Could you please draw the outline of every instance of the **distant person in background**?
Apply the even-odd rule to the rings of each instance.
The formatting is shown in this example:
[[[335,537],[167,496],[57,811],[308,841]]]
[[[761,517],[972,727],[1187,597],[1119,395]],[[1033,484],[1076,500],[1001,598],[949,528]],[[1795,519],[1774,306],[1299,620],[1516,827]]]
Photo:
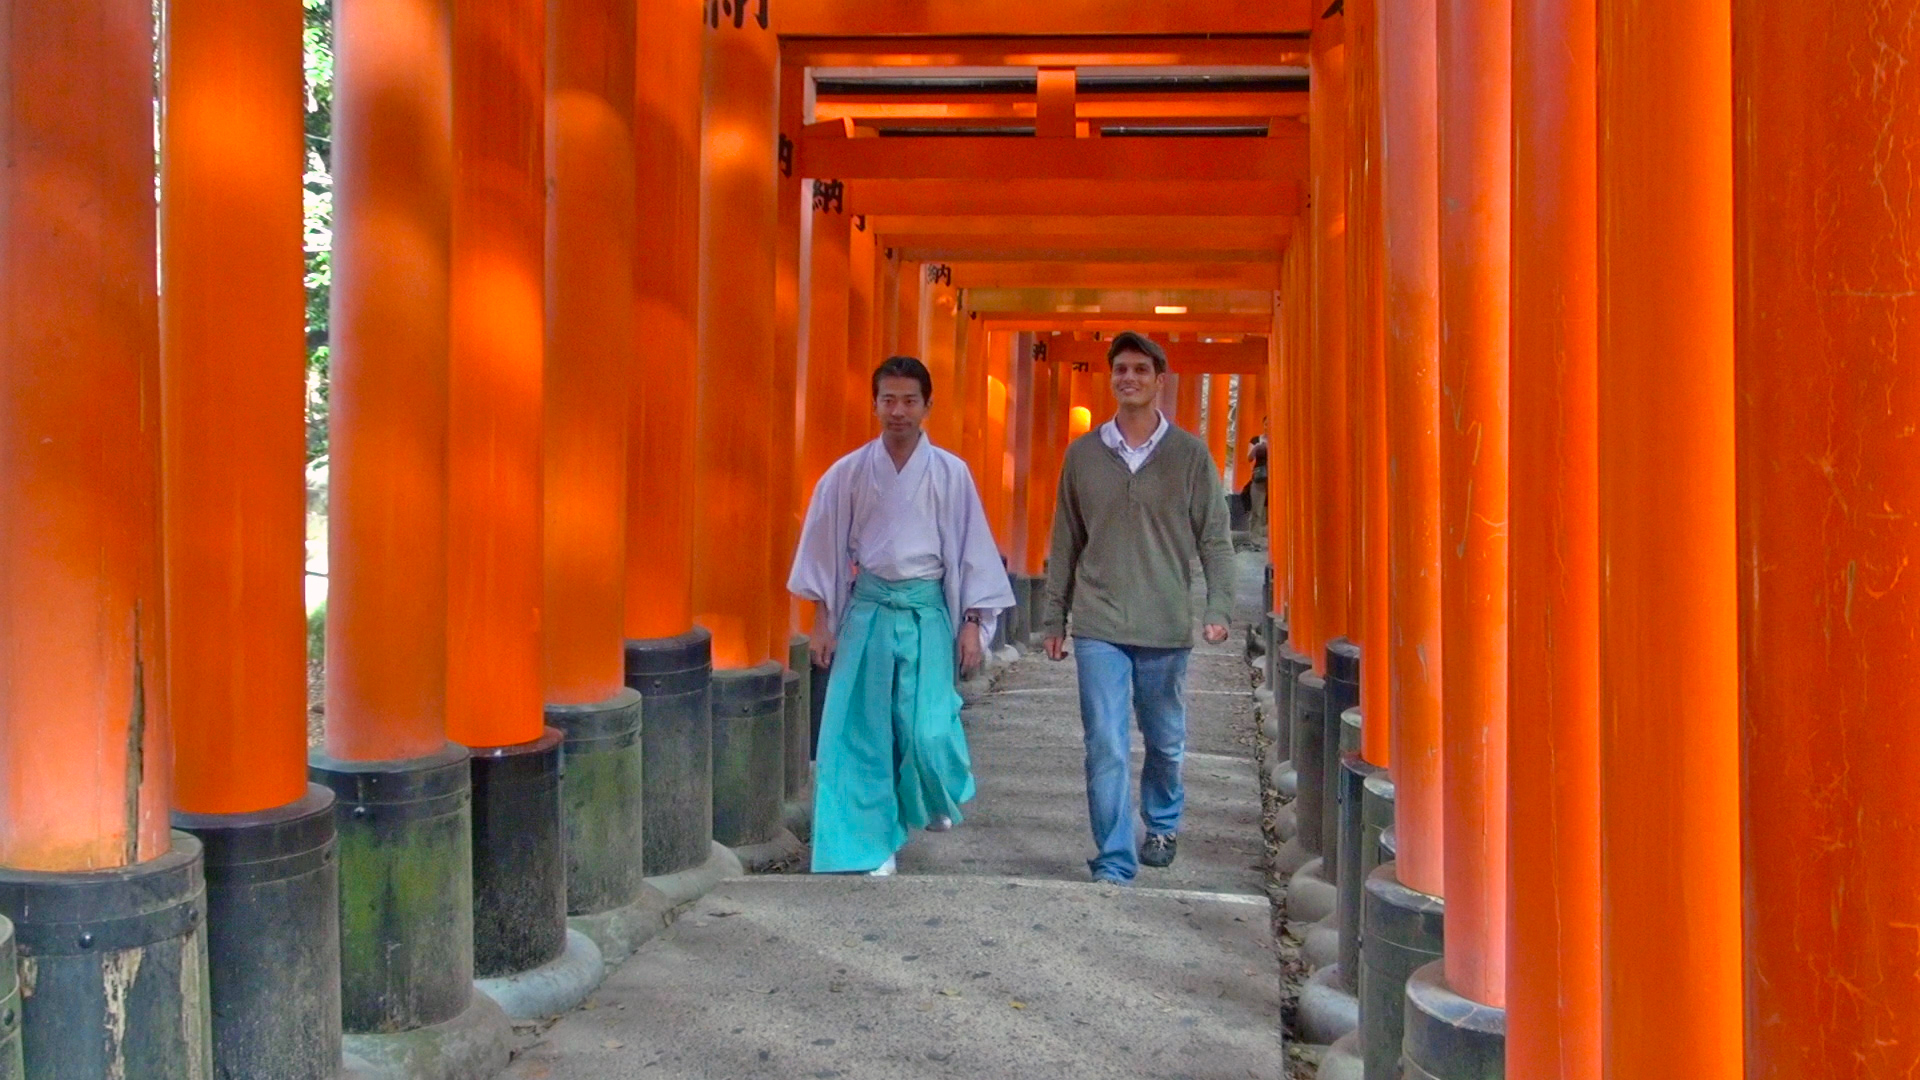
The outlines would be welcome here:
[[[1268,492],[1268,444],[1264,436],[1255,436],[1250,442],[1248,457],[1251,466],[1249,480],[1243,492],[1248,504],[1248,530],[1256,548],[1265,548],[1267,544]]]
[[[817,605],[810,650],[815,665],[830,668],[818,745],[812,871],[892,874],[910,828],[949,829],[975,793],[954,671],[970,673],[982,664],[1000,612],[1015,605],[1012,589],[969,469],[959,457],[933,446],[922,430],[934,389],[927,369],[917,359],[894,356],[874,371],[871,390],[883,434],[832,465],[815,488],[789,580],[790,592]]]
[[[1090,821],[1098,853],[1088,864],[1095,882],[1131,883],[1140,865],[1163,868],[1173,863],[1184,798],[1181,774],[1186,734],[1185,674],[1193,642],[1192,566],[1197,556],[1205,573],[1206,599],[1200,617],[1206,641],[1217,644],[1227,640],[1236,570],[1223,483],[1204,441],[1170,424],[1155,405],[1168,363],[1159,344],[1129,331],[1115,337],[1109,351],[1111,385],[1119,407],[1115,417],[1070,444],[1059,484],[1048,571],[1044,625],[1046,651],[1053,661],[1066,658],[1069,631],[1076,656]],[[1139,783],[1145,839],[1137,837],[1130,778],[1131,726],[1137,717],[1147,751]]]

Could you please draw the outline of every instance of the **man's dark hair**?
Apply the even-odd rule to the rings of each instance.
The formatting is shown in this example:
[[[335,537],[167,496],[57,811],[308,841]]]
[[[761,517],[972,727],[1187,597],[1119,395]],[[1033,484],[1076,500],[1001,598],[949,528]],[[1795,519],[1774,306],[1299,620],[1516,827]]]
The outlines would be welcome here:
[[[1135,331],[1124,331],[1114,337],[1108,352],[1108,360],[1111,367],[1119,355],[1128,352],[1135,352],[1150,358],[1157,374],[1165,374],[1168,369],[1168,358],[1163,348],[1148,337]]]
[[[872,377],[872,397],[878,399],[880,382],[884,378],[904,378],[917,380],[921,388],[924,402],[930,403],[933,391],[931,375],[923,363],[915,358],[907,356],[892,356],[876,368]]]

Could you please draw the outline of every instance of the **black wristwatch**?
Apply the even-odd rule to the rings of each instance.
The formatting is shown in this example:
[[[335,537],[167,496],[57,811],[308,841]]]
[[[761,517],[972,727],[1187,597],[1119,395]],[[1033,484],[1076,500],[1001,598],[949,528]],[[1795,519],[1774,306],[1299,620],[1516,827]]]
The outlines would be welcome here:
[[[969,611],[963,617],[963,622],[982,626],[983,622],[982,616],[978,612]]]

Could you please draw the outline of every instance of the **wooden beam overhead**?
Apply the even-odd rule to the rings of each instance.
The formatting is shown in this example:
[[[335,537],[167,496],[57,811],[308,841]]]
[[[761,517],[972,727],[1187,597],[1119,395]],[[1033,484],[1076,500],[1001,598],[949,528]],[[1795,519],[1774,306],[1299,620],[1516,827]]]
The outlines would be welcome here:
[[[873,180],[847,184],[847,213],[872,215],[1031,215],[1228,217],[1254,215],[1297,216],[1301,206],[1301,184],[1290,181],[1180,181],[1006,180],[987,182],[956,180]]]
[[[1213,93],[1130,95],[1119,98],[1081,96],[1076,105],[1077,118],[1109,124],[1145,124],[1159,121],[1264,122],[1273,117],[1298,118],[1306,115],[1308,95],[1303,92],[1232,94]],[[867,126],[1007,126],[1032,125],[1036,115],[1033,101],[1007,100],[1004,96],[942,97],[937,100],[902,95],[897,97],[818,98],[813,112],[817,120],[850,119]]]
[[[979,316],[989,329],[1017,332],[1084,332],[1117,333],[1128,329],[1158,334],[1264,334],[1272,332],[1273,321],[1270,314],[1235,314],[1231,313],[1187,315],[1078,313],[993,313]]]
[[[1278,287],[1277,262],[1185,263],[1137,263],[975,262],[950,264],[953,285],[958,288],[1082,288],[1162,290],[1185,289],[1226,290],[1271,290]]]
[[[1175,241],[1149,243],[1117,237],[1110,243],[1091,243],[1085,237],[1069,243],[1057,238],[1025,238],[1017,236],[998,238],[962,237],[898,240],[882,236],[880,242],[908,260],[933,263],[1095,263],[1134,264],[1261,263],[1278,261],[1284,252],[1283,243],[1262,248],[1250,247],[1243,242],[1188,243]]]
[[[1097,180],[1138,182],[1223,181],[1305,182],[1307,171],[1307,140],[1292,135],[1264,138],[1208,137],[1161,138],[1135,137],[1060,139],[926,136],[877,139],[850,139],[841,134],[829,134],[817,125],[801,136],[796,170],[803,176],[850,181],[873,179],[910,180],[967,180],[976,182]]]
[[[1272,215],[1249,215],[1223,216],[1200,221],[1156,215],[1119,215],[1096,217],[1064,215],[990,215],[968,216],[926,215],[870,215],[867,225],[874,233],[904,242],[918,237],[943,236],[1000,237],[1018,233],[1054,238],[1127,236],[1139,240],[1197,235],[1238,237],[1244,247],[1268,240],[1283,240],[1292,233],[1292,217]]]
[[[1160,342],[1168,355],[1169,371],[1179,374],[1261,374],[1267,371],[1269,342],[1266,338],[1253,338],[1245,341],[1228,343],[1180,342]],[[1086,370],[1104,370],[1111,341],[1048,336],[1037,340],[1047,346],[1044,361],[1064,363]]]
[[[1034,37],[783,37],[782,62],[811,67],[878,67],[1075,66],[1143,67],[1148,66],[1305,66],[1308,61],[1308,39],[1303,36],[1194,36],[1191,27],[1184,27],[1181,36],[1141,37],[1108,36]],[[871,32],[863,25],[850,32],[865,34]]]
[[[966,3],[913,0],[785,0],[771,7],[774,27],[782,37],[823,37],[962,36],[999,37],[1105,35],[1133,37],[1306,34],[1316,13],[1308,0],[1124,0],[1054,0],[1046,4],[1026,0],[982,0]]]

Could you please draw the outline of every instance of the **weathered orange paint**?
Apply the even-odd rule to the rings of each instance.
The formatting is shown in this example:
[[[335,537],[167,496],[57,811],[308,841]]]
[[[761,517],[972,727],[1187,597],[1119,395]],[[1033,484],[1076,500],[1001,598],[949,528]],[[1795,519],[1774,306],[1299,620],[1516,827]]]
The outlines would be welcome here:
[[[1389,503],[1388,516],[1390,641],[1387,648],[1391,768],[1396,790],[1397,872],[1402,883],[1430,895],[1443,895],[1441,694],[1442,680],[1440,565],[1438,156],[1436,0],[1379,0],[1382,137],[1381,178],[1384,229]]]
[[[467,746],[498,747],[533,742],[543,731],[542,613],[545,585],[543,550],[543,428],[545,321],[546,154],[542,135],[546,113],[545,4],[539,0],[456,0],[454,27],[454,163],[450,326],[447,735]]]
[[[1916,30],[1903,11],[1854,5],[1769,6],[1738,0],[1732,6],[1735,154],[1736,410],[1738,459],[1740,655],[1745,811],[1746,1076],[1755,1080],[1864,1080],[1913,1073],[1920,1064],[1920,902],[1914,780],[1920,762],[1913,632],[1920,604],[1911,570],[1920,475],[1911,446],[1918,396],[1913,270],[1917,85],[1906,70],[1862,61],[1915,55]]]
[[[1706,0],[1679,8],[1636,0],[1599,0],[1598,13],[1600,310],[1598,392],[1601,664],[1600,677],[1603,1075],[1638,1080],[1730,1080],[1742,1073],[1741,836],[1734,450],[1732,94],[1729,2]]]
[[[1511,0],[1441,0],[1438,15],[1440,194],[1441,583],[1443,784],[1446,977],[1452,990],[1483,1005],[1502,1008],[1505,1000],[1508,513],[1508,387],[1511,182]]]
[[[228,814],[260,811],[294,802],[306,792],[306,668],[302,576],[304,557],[304,434],[299,418],[305,378],[300,175],[305,170],[299,42],[302,13],[298,0],[202,0],[171,4],[165,24],[161,175],[161,277],[167,284],[160,310],[168,710],[173,719],[173,803],[189,813]]]
[[[695,528],[695,619],[713,634],[714,666],[730,670],[755,666],[771,657],[772,595],[766,585],[773,543],[768,500],[772,443],[777,162],[777,47],[773,33],[750,18],[738,29],[728,19],[705,31],[699,331],[700,370],[699,429],[695,484],[702,502]]]
[[[693,624],[696,441],[699,415],[699,356],[697,347],[703,30],[697,6],[668,0],[641,0],[636,9],[636,86],[634,114],[636,249],[642,255],[634,260],[636,371],[629,403],[625,633],[631,639],[655,639],[683,635]]]
[[[635,379],[635,182],[632,122],[635,99],[636,14],[634,0],[552,0],[549,33],[550,168],[547,355],[545,374],[545,602],[542,620],[546,693],[550,704],[581,704],[607,700],[624,687],[628,392]]]
[[[403,760],[438,752],[446,743],[449,285],[452,175],[452,0],[337,0],[335,15],[334,222],[330,381],[329,606],[327,622],[326,753],[343,760]]]
[[[1350,561],[1352,445],[1347,345],[1347,261],[1346,48],[1339,44],[1318,44],[1330,27],[1337,41],[1338,24],[1323,21],[1315,27],[1316,43],[1310,63],[1315,90],[1311,104],[1313,153],[1312,198],[1313,290],[1312,427],[1315,433],[1313,485],[1316,649],[1310,654],[1316,671],[1325,671],[1325,643],[1347,634]]]
[[[12,0],[0,6],[0,161],[0,259],[8,283],[0,313],[0,590],[0,865],[26,870],[77,871],[121,866],[167,853],[171,772],[160,528],[160,410],[153,187],[152,8],[143,0],[88,0],[58,5]]]
[[[1515,0],[1513,30],[1514,179],[1512,284],[1510,637],[1509,654],[1509,874],[1507,1061],[1511,1075],[1555,1080],[1600,1080],[1600,1062],[1599,585],[1595,370],[1598,330],[1594,5],[1580,0]]]

